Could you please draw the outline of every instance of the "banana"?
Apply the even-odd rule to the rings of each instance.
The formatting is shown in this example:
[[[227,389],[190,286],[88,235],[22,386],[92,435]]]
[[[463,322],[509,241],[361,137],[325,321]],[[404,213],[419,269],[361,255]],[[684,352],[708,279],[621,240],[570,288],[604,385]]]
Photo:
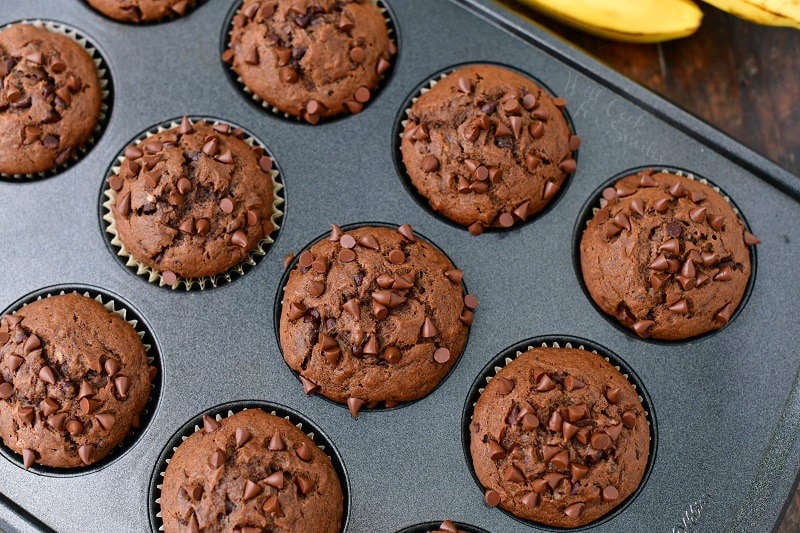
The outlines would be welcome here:
[[[760,24],[774,26],[785,26],[800,29],[800,0],[777,1],[757,0],[702,0],[707,3],[736,16]]]
[[[688,36],[696,31],[702,20],[702,12],[691,0],[515,0],[519,3],[566,24],[595,35],[614,40],[630,42],[647,43],[659,42]]]

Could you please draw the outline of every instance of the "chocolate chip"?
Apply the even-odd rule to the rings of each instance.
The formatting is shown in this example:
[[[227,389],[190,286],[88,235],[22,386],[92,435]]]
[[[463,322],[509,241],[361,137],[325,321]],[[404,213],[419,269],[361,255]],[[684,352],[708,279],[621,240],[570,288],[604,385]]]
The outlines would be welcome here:
[[[389,261],[393,264],[403,264],[406,259],[405,255],[403,251],[399,249],[394,249],[389,252],[388,257]]]
[[[698,207],[700,208],[693,209],[689,212],[689,216],[691,220],[697,223],[701,223],[705,222],[707,213],[707,208],[703,207]]]
[[[359,412],[365,402],[358,398],[352,397],[347,398],[347,405],[352,417],[356,419],[358,418]]]
[[[498,222],[501,227],[508,228],[512,227],[514,224],[514,217],[509,213],[505,212],[500,214],[498,218]]]
[[[26,448],[22,450],[23,461],[23,465],[26,471],[34,464],[37,458],[37,453],[33,450]]]
[[[420,334],[422,338],[430,338],[434,337],[439,334],[439,331],[429,317],[426,317],[421,330],[421,334]]]
[[[581,139],[580,137],[576,135],[572,135],[569,139],[569,148],[571,151],[575,151],[579,149],[581,145]]]
[[[211,433],[215,431],[219,428],[219,423],[215,419],[208,415],[203,415],[202,419],[203,421],[203,429],[206,434]]]
[[[484,229],[482,224],[478,221],[477,221],[468,226],[468,231],[474,236],[476,236],[482,234]]]
[[[558,191],[559,187],[556,183],[551,181],[547,181],[544,186],[542,197],[544,200],[548,200],[554,197]]]
[[[744,242],[748,247],[751,246],[756,245],[761,243],[761,240],[751,233],[749,231],[745,230],[743,236]]]
[[[485,493],[484,499],[486,504],[490,507],[495,507],[500,504],[501,500],[499,493],[489,488]]]
[[[625,426],[629,428],[633,428],[636,423],[636,416],[635,412],[629,410],[622,413],[622,421]]]
[[[722,309],[716,313],[715,318],[716,320],[725,324],[731,319],[734,309],[733,305],[731,303],[727,303]]]
[[[86,444],[79,447],[78,452],[79,457],[83,464],[87,465],[91,464],[93,455],[95,451],[95,446],[90,444]]]
[[[14,388],[12,383],[8,382],[0,383],[0,399],[6,400],[12,397],[14,393]]]
[[[56,384],[56,377],[54,371],[48,366],[43,366],[40,370],[38,374],[39,378],[46,383],[52,385]]]
[[[556,387],[556,384],[547,373],[542,374],[537,383],[535,390],[538,392],[546,392],[552,390]]]
[[[370,100],[371,96],[369,89],[367,87],[361,86],[355,91],[354,96],[355,101],[359,103],[364,104]]]
[[[617,489],[612,485],[608,485],[603,489],[602,493],[602,497],[603,501],[608,502],[616,501],[619,497],[619,493]]]
[[[126,397],[131,385],[130,380],[127,376],[119,375],[114,378],[114,384],[117,392],[120,397],[124,398]]]
[[[380,75],[381,75],[388,71],[391,66],[390,62],[383,58],[379,58],[378,63],[377,61],[376,72]]]
[[[96,415],[95,414],[95,419],[101,428],[106,431],[110,431],[113,427],[115,423],[115,418],[113,414],[107,413],[101,413]]]
[[[638,336],[642,338],[647,338],[651,335],[649,331],[655,324],[655,322],[651,320],[641,320],[634,323],[632,327]]]
[[[565,508],[564,513],[568,517],[573,519],[577,519],[582,513],[585,506],[584,502],[578,502],[570,505]]]
[[[421,164],[424,171],[429,172],[434,172],[439,170],[440,166],[439,160],[435,156],[431,155],[426,155],[422,160]]]
[[[440,364],[445,364],[450,360],[451,356],[450,351],[445,347],[439,347],[434,351],[433,357],[436,362]]]
[[[452,282],[458,284],[462,283],[463,275],[463,270],[453,269],[444,272],[444,276],[448,278]]]
[[[75,436],[80,434],[83,432],[84,428],[83,424],[79,420],[73,419],[66,423],[66,428],[68,432],[71,436]]]
[[[559,164],[559,168],[564,172],[568,174],[572,174],[576,172],[577,165],[575,159],[570,158],[563,161]]]

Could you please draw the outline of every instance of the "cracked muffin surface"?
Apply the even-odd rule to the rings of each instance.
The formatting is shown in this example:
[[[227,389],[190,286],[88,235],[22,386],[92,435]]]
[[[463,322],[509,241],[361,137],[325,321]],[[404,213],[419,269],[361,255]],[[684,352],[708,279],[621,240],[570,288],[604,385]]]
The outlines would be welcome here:
[[[301,254],[284,287],[280,323],[280,340],[285,360],[299,375],[307,393],[318,392],[335,401],[347,404],[355,417],[362,406],[393,405],[425,396],[444,378],[463,352],[477,299],[471,295],[464,295],[461,272],[436,248],[415,235],[408,224],[397,228],[364,226],[344,231],[334,225],[330,237],[319,241]]]
[[[70,37],[28,24],[17,23],[0,31],[0,174],[30,174],[47,171],[67,163],[81,146],[90,140],[99,118],[102,97],[98,75],[94,62],[86,50]]]
[[[148,366],[145,349],[133,326],[95,300],[74,293],[42,298],[0,319],[0,434],[5,445],[21,455],[26,468],[34,463],[61,468],[90,465],[104,458],[127,436],[131,428],[138,426],[139,416],[146,404],[156,369]]]
[[[511,70],[493,65],[473,65],[456,69],[419,96],[410,107],[402,136],[401,149],[403,162],[413,186],[429,203],[432,209],[477,235],[488,227],[509,228],[526,220],[549,204],[576,168],[573,152],[580,147],[580,138],[572,133],[563,113],[564,99],[552,97],[532,80]]]
[[[470,452],[476,475],[486,490],[485,501],[490,506],[499,506],[519,517],[556,527],[575,527],[587,524],[609,513],[637,489],[645,473],[650,451],[650,431],[645,412],[636,391],[623,375],[600,355],[579,349],[538,347],[528,350],[501,369],[487,384],[475,405],[470,425]]]
[[[195,4],[195,0],[87,0],[92,7],[105,15],[118,21],[138,23],[149,22],[156,22],[169,17],[182,16]]]
[[[389,70],[396,47],[389,37],[385,18],[379,7],[370,0],[246,0],[233,19],[230,44],[223,57],[251,91],[272,106],[283,112],[315,124],[322,118],[347,113],[359,113],[372,98],[382,76]]]
[[[220,274],[243,261],[262,239],[275,229],[271,220],[274,199],[273,194],[272,161],[260,146],[251,147],[242,138],[244,133],[225,124],[209,124],[202,120],[193,123],[185,117],[179,126],[155,134],[127,147],[119,172],[109,177],[109,185],[116,193],[112,211],[119,238],[127,250],[135,259],[159,272],[168,284],[172,285],[176,278],[196,278]]]
[[[207,415],[203,417],[203,427],[179,445],[167,467],[161,492],[161,510],[165,532],[243,533],[268,531],[276,532],[340,533],[344,502],[340,481],[327,455],[305,434],[289,421],[255,408],[218,420]]]
[[[747,230],[730,204],[708,184],[670,173],[647,170],[625,177],[603,191],[600,208],[589,222],[582,236],[580,247],[582,276],[590,295],[600,308],[641,337],[669,340],[685,339],[723,327],[730,320],[742,299],[751,275],[750,247],[760,242]]]

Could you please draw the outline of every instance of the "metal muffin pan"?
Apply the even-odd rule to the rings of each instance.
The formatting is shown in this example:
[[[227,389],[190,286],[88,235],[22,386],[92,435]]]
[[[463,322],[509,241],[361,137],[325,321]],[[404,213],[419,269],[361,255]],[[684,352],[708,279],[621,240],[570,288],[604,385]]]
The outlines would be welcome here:
[[[649,479],[632,504],[593,531],[764,531],[775,525],[800,467],[800,359],[793,339],[799,313],[800,180],[725,136],[487,0],[386,0],[395,19],[400,51],[390,79],[361,114],[314,126],[284,120],[255,107],[230,81],[218,52],[230,1],[208,0],[184,18],[141,27],[109,21],[78,0],[13,0],[3,4],[0,23],[42,16],[74,26],[95,44],[109,65],[115,96],[108,127],[86,158],[54,177],[23,183],[0,182],[0,308],[32,291],[55,284],[88,284],[119,295],[139,312],[155,336],[162,362],[162,390],[153,417],[134,445],[104,469],[69,477],[48,477],[25,471],[9,460],[0,459],[0,528],[10,531],[150,531],[148,485],[160,452],[174,433],[199,412],[225,402],[256,398],[288,406],[319,426],[337,448],[348,473],[351,498],[348,532],[393,532],[424,522],[451,519],[497,533],[538,530],[486,506],[465,462],[460,436],[464,402],[482,368],[507,346],[534,336],[578,336],[609,348],[637,372],[658,414],[658,453]],[[455,369],[430,396],[398,409],[363,413],[356,422],[343,408],[317,397],[307,398],[280,356],[271,318],[287,252],[299,249],[334,223],[345,224],[370,220],[411,224],[449,254],[480,302],[466,351]],[[641,341],[617,329],[596,311],[577,281],[572,262],[573,230],[585,203],[602,182],[624,170],[641,166],[678,166],[709,178],[734,200],[763,244],[758,246],[758,273],[748,304],[724,330],[697,340],[668,345]],[[260,263],[244,276],[214,290],[185,292],[160,289],[123,268],[107,247],[98,213],[98,194],[108,166],[127,141],[151,125],[182,114],[215,116],[241,125],[270,147],[283,172],[286,204],[280,237]],[[557,95],[565,97],[578,134],[584,139],[577,171],[554,207],[527,225],[475,237],[423,209],[402,185],[393,161],[395,122],[411,92],[432,74],[463,62],[507,63],[543,81]]]

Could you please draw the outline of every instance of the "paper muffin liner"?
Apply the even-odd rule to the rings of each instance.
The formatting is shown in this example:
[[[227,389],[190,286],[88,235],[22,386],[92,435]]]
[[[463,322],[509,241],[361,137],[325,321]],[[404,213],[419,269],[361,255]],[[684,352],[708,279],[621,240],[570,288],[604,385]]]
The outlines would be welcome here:
[[[283,347],[280,341],[280,326],[283,303],[283,295],[291,273],[295,268],[302,253],[310,249],[316,244],[328,238],[332,230],[327,230],[309,242],[287,261],[286,265],[277,290],[273,307],[273,324],[275,336],[278,341],[278,348],[283,363],[297,380],[299,387],[303,386],[299,372],[290,367],[283,354]],[[448,379],[452,375],[464,356],[469,345],[470,332],[472,327],[470,323],[468,327],[467,337],[464,347],[453,366],[428,394],[417,399],[398,403],[390,407],[381,404],[371,407],[366,403],[359,409],[359,413],[390,411],[408,406],[433,395]],[[341,230],[346,233],[352,230],[364,227],[382,227],[396,230],[401,225],[385,222],[358,222],[339,226]],[[449,260],[455,269],[460,269],[449,255],[435,243],[417,230],[412,228],[415,237],[427,243]],[[318,397],[334,405],[345,409],[349,409],[346,403],[341,403],[329,398],[320,392],[317,391],[308,395]],[[466,283],[463,278],[461,284],[463,296],[470,294]]]
[[[26,471],[50,477],[68,477],[87,474],[98,471],[115,462],[127,453],[137,442],[146,429],[155,412],[161,391],[163,368],[160,352],[155,338],[150,327],[138,311],[120,297],[102,289],[87,285],[75,284],[65,284],[40,289],[22,297],[0,312],[0,317],[10,314],[15,314],[30,303],[55,296],[69,294],[78,294],[92,299],[100,303],[109,311],[118,315],[133,327],[143,344],[148,363],[157,369],[157,373],[151,384],[150,394],[144,408],[139,415],[140,422],[137,428],[132,427],[125,438],[101,460],[87,466],[68,468],[58,468],[35,463]],[[0,441],[0,454],[24,470],[22,457]]]
[[[419,205],[438,219],[452,226],[463,229],[468,227],[455,222],[432,208],[429,200],[420,193],[413,183],[403,160],[402,149],[402,142],[405,129],[414,106],[421,96],[428,92],[441,81],[460,68],[472,66],[490,66],[506,69],[524,77],[536,84],[552,98],[559,96],[545,83],[537,77],[516,67],[501,63],[489,61],[477,61],[457,64],[445,68],[437,72],[418,85],[406,99],[396,120],[393,138],[393,156],[396,170],[405,188]],[[483,232],[505,232],[529,223],[549,212],[557,203],[573,180],[575,172],[567,176],[557,192],[541,210],[528,216],[524,221],[515,220],[513,227],[505,228],[492,226],[483,228]],[[577,135],[574,122],[568,108],[564,107],[560,110],[568,126],[571,135]],[[570,153],[577,164],[579,160],[580,147]]]
[[[177,277],[175,284],[169,285],[164,281],[162,273],[140,262],[129,253],[118,235],[112,206],[115,205],[117,193],[109,185],[108,178],[118,173],[125,158],[124,152],[127,147],[133,145],[140,145],[155,134],[180,126],[180,119],[164,122],[147,130],[125,145],[117,154],[105,175],[102,186],[100,199],[101,205],[101,223],[107,242],[119,261],[130,271],[146,279],[150,283],[175,290],[183,286],[186,291],[213,288],[230,283],[249,272],[267,253],[277,238],[281,228],[279,221],[284,214],[281,208],[285,201],[283,194],[284,186],[277,162],[267,146],[250,133],[234,123],[203,116],[189,116],[192,123],[202,120],[211,125],[226,125],[244,132],[242,140],[252,147],[256,146],[262,148],[266,156],[273,160],[273,168],[270,173],[273,187],[273,202],[270,220],[274,228],[272,233],[263,237],[254,249],[249,252],[244,260],[224,272],[211,276],[192,278]]]
[[[232,65],[223,61],[224,68],[232,81],[240,91],[256,105],[274,116],[293,121],[303,123],[303,117],[294,115],[283,111],[267,102],[247,87],[240,75],[233,69]],[[220,55],[229,49],[233,31],[233,19],[243,4],[245,0],[237,0],[231,8],[226,18]],[[380,9],[386,23],[387,33],[390,41],[397,45],[398,41],[397,26],[394,21],[390,8],[381,0],[368,0]],[[393,55],[390,67],[380,78],[376,87],[370,90],[371,96],[365,107],[374,100],[376,96],[384,87],[390,78],[395,66],[399,52]],[[347,117],[350,113],[343,113],[337,116],[321,118],[319,123],[329,122],[341,118]]]
[[[343,496],[342,532],[346,531],[350,516],[351,501],[349,477],[340,454],[331,440],[318,426],[305,416],[281,404],[258,400],[244,400],[225,403],[210,408],[196,415],[174,433],[160,453],[151,475],[148,493],[148,502],[149,520],[151,532],[164,531],[161,507],[161,490],[167,467],[179,446],[191,436],[203,428],[203,416],[208,415],[219,421],[249,409],[260,409],[266,413],[286,419],[303,432],[329,458],[339,480]]]
[[[588,352],[601,357],[615,368],[629,383],[637,393],[637,399],[641,403],[646,421],[650,430],[650,446],[647,464],[642,478],[636,490],[606,514],[587,524],[573,528],[563,528],[551,526],[519,517],[499,506],[496,508],[518,522],[548,531],[581,531],[590,529],[611,520],[623,512],[641,493],[649,478],[656,460],[658,445],[658,427],[652,401],[640,378],[626,362],[611,350],[597,343],[578,337],[563,335],[549,335],[536,337],[522,341],[503,350],[489,361],[480,372],[471,387],[464,405],[461,424],[463,453],[470,473],[482,497],[486,488],[479,480],[475,471],[470,449],[471,437],[470,425],[472,421],[475,406],[486,386],[502,369],[528,351],[535,348],[572,348]]]
[[[676,167],[657,165],[646,165],[625,170],[604,181],[600,186],[593,191],[588,200],[581,209],[573,234],[573,263],[579,284],[588,299],[601,316],[617,329],[634,339],[655,344],[671,345],[697,341],[717,333],[727,328],[742,312],[749,300],[754,287],[757,270],[757,254],[756,245],[748,247],[751,266],[751,273],[742,298],[728,322],[721,327],[704,333],[683,339],[672,340],[645,338],[638,336],[632,329],[625,326],[614,317],[608,314],[599,307],[592,297],[587,288],[584,280],[581,264],[580,244],[584,232],[593,218],[603,208],[600,202],[604,188],[612,187],[617,181],[628,176],[651,170],[655,173],[665,173],[689,179],[708,186],[722,197],[732,210],[742,224],[745,230],[750,232],[750,226],[747,220],[732,198],[722,189],[712,181],[696,173]]]
[[[81,145],[74,148],[69,160],[63,164],[54,167],[48,170],[30,174],[16,174],[0,173],[0,179],[10,181],[36,180],[53,176],[66,170],[82,159],[93,147],[100,138],[108,123],[113,102],[113,84],[107,63],[95,45],[77,29],[71,26],[58,22],[40,19],[24,19],[0,26],[0,31],[16,24],[28,24],[69,37],[83,48],[92,59],[95,65],[100,86],[101,102],[97,123],[89,139]]]
[[[432,521],[421,523],[398,530],[397,533],[427,533],[431,531],[438,531],[444,519],[439,521]],[[461,522],[450,520],[456,527],[460,531],[467,533],[489,533],[487,530],[468,524]]]

